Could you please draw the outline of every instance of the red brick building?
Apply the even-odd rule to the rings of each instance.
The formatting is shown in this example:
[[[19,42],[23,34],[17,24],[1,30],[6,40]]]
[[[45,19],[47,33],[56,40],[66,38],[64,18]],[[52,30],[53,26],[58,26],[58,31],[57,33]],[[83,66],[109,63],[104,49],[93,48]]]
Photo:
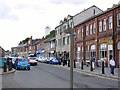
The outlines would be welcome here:
[[[93,56],[96,58],[96,65],[98,65],[98,60],[99,60],[103,59],[105,62],[105,66],[108,67],[109,67],[109,62],[111,54],[112,55],[116,63],[116,66],[119,67],[120,59],[120,5],[114,5],[113,7],[101,13],[90,18],[76,26],[75,27],[76,36],[75,45],[75,49],[74,47],[75,53],[75,60],[79,61],[81,62],[82,60],[89,61],[90,61],[92,55]]]

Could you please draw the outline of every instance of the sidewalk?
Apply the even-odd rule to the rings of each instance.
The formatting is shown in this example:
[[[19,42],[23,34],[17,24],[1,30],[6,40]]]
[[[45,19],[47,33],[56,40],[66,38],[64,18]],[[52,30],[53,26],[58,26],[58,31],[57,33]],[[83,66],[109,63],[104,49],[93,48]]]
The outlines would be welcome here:
[[[15,71],[15,69],[13,69],[10,71],[7,70],[7,72],[3,72],[3,68],[0,68],[0,75],[9,74],[10,73],[14,73]]]
[[[120,80],[120,69],[119,68],[115,68],[115,74],[113,75],[110,74],[110,68],[108,67],[104,69],[105,74],[102,74],[102,69],[100,67],[96,67],[95,70],[91,71],[90,70],[90,65],[88,68],[85,64],[83,67],[83,69],[82,71],[81,66],[78,66],[72,70],[80,73],[88,74],[89,75],[96,76],[104,78],[116,80]],[[64,68],[70,70],[70,66],[69,68],[66,64],[65,66],[61,65],[57,65],[57,67]]]

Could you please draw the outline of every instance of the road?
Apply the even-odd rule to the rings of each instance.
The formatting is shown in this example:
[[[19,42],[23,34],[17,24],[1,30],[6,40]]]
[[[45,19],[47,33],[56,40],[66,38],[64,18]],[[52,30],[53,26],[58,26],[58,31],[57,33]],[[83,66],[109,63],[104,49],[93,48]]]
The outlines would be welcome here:
[[[57,66],[42,63],[38,63],[38,65],[36,66],[32,66],[30,71],[22,70],[18,70],[14,73],[8,74],[2,76],[2,87],[5,88],[69,88],[70,86],[70,71],[62,68],[56,67]],[[103,78],[92,76],[87,75],[78,73],[79,72],[74,72],[74,79],[73,83],[74,83],[73,87],[76,88],[117,88],[118,86],[118,81],[110,80]]]

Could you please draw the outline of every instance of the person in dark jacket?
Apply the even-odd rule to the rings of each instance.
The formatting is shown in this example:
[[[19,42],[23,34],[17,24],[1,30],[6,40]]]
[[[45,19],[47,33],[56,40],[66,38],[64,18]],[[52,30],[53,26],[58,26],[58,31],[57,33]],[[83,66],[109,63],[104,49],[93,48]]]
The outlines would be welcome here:
[[[95,57],[93,55],[91,58],[92,66],[92,68],[95,69]]]

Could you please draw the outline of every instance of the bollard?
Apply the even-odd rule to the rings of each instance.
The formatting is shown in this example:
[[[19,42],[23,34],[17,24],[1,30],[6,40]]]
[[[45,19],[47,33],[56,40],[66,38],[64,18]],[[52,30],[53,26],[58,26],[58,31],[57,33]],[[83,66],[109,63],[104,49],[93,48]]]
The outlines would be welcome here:
[[[74,68],[76,68],[76,63],[74,59]]]
[[[68,67],[70,67],[70,60],[68,60]]]
[[[84,69],[83,66],[84,63],[82,59],[81,66],[82,71]]]
[[[7,66],[5,61],[4,64],[4,70],[2,71],[7,72]]]
[[[102,61],[102,74],[105,74],[104,67],[104,61]]]
[[[93,71],[92,62],[91,60],[90,62],[90,67],[91,65],[90,70],[91,71]]]
[[[9,61],[8,70],[11,71],[12,69],[12,61],[11,60]]]
[[[63,60],[63,66],[65,66],[65,60]]]

